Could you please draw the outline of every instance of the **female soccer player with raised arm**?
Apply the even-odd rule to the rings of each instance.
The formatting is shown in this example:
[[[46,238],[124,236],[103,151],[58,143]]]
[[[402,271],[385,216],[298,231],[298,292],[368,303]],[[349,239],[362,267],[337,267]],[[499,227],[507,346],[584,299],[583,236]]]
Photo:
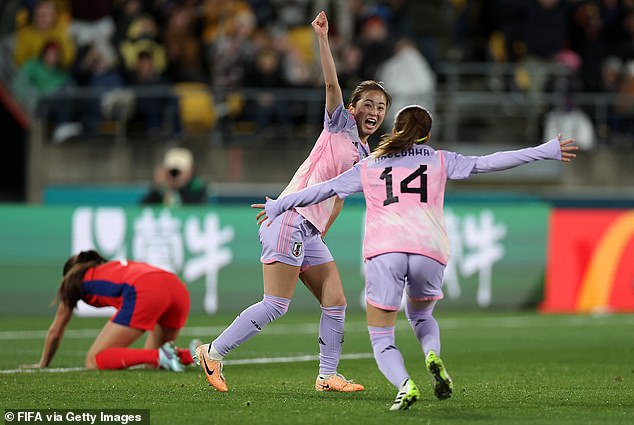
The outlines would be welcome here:
[[[568,161],[575,157],[573,139],[563,140],[559,137],[536,147],[496,153],[486,156],[465,156],[448,151],[436,150],[427,145],[431,134],[432,118],[422,106],[412,105],[401,109],[396,116],[392,133],[383,136],[377,148],[372,155],[338,177],[275,200],[267,199],[266,204],[254,204],[253,208],[265,208],[257,216],[259,225],[268,220],[265,229],[275,223],[280,215],[297,208],[314,204],[336,195],[341,199],[362,191],[366,200],[365,235],[363,245],[363,254],[366,264],[366,278],[367,322],[375,359],[380,371],[399,390],[390,410],[405,410],[420,397],[420,392],[406,370],[402,356],[395,344],[394,328],[404,288],[407,292],[406,316],[423,350],[427,368],[434,379],[434,393],[440,400],[451,397],[453,385],[440,357],[440,334],[438,325],[432,314],[436,301],[442,298],[443,273],[450,254],[449,240],[444,225],[443,211],[445,184],[448,179],[464,179],[473,174],[504,170],[529,162],[548,159]]]
[[[350,392],[364,390],[363,386],[348,380],[337,371],[342,348],[346,302],[340,276],[332,256],[322,239],[340,211],[343,203],[340,199],[333,197],[313,206],[292,211],[281,215],[268,227],[261,227],[259,233],[262,249],[264,295],[262,300],[242,311],[229,327],[211,343],[198,347],[197,357],[211,385],[219,391],[228,391],[222,372],[222,360],[230,351],[258,333],[269,323],[286,313],[299,278],[319,301],[322,309],[319,333],[320,362],[315,387],[317,391],[337,391]],[[351,168],[355,163],[369,155],[367,140],[381,125],[392,100],[381,84],[374,81],[365,81],[359,84],[352,93],[348,108],[344,107],[342,93],[328,39],[328,23],[326,15],[322,10],[312,22],[318,41],[326,94],[324,129],[308,157],[298,169],[282,195],[328,180]]]
[[[184,365],[193,363],[192,354],[199,342],[193,341],[189,349],[176,348],[173,342],[186,322],[190,305],[189,292],[176,275],[144,263],[124,260],[108,261],[92,249],[70,257],[64,264],[62,281],[57,294],[58,306],[55,318],[48,330],[40,362],[36,364],[21,366],[27,368],[43,368],[48,367],[60,344],[66,328],[72,317],[72,313],[79,300],[96,307],[113,306],[118,310],[106,324],[87,353],[85,364],[88,369],[121,369],[140,364],[145,364],[178,372],[184,371]],[[145,331],[149,332],[144,349],[129,348]]]

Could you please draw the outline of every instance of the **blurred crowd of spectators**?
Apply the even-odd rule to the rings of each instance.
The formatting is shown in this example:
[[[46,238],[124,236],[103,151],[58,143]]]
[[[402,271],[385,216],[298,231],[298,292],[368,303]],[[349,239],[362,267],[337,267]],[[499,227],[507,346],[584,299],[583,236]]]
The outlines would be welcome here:
[[[247,86],[267,89],[320,87],[320,70],[310,23],[318,10],[329,11],[332,39],[342,88],[349,89],[365,78],[381,79],[395,96],[395,111],[401,103],[417,102],[432,107],[442,61],[513,63],[522,65],[511,79],[503,80],[501,89],[540,93],[550,82],[546,64],[560,64],[570,70],[570,91],[611,93],[624,96],[613,105],[609,123],[615,130],[634,134],[634,35],[634,0],[388,0],[384,1],[330,0],[10,0],[2,2],[2,33],[11,50],[18,71],[12,85],[14,94],[30,112],[45,111],[57,124],[56,141],[78,133],[95,134],[106,119],[124,115],[141,123],[150,134],[167,128],[174,134],[197,128],[208,129],[223,114],[242,114],[260,130],[274,123],[284,129],[291,125],[295,114],[303,113],[296,105],[276,101],[273,91],[264,90],[254,99],[230,98],[223,109],[205,88],[211,87],[229,91]],[[46,95],[79,86],[90,87],[98,97],[51,104],[39,99]],[[135,96],[125,87],[153,89],[150,96]],[[170,93],[157,90],[169,86]]]

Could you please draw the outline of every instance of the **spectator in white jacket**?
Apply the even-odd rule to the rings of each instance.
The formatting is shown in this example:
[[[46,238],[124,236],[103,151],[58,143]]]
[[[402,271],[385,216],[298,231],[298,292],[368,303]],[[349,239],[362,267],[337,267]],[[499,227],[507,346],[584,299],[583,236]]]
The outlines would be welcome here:
[[[433,115],[435,108],[436,77],[428,62],[412,41],[404,37],[394,44],[394,54],[380,66],[377,72],[376,79],[382,82],[386,88],[393,95],[393,102],[385,122],[393,122],[394,116],[402,107],[412,104],[422,104]]]

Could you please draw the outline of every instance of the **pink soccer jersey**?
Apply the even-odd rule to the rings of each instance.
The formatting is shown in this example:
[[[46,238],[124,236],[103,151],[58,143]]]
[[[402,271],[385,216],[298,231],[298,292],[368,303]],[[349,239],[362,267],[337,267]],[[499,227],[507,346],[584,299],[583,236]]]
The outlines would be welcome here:
[[[447,175],[443,153],[426,146],[414,146],[410,150],[376,160],[371,159],[360,164],[360,176],[367,207],[366,224],[363,254],[365,258],[396,251],[424,255],[445,264],[449,260],[450,244],[444,226],[443,211],[445,186]]]
[[[310,154],[298,169],[285,189],[281,192],[280,197],[293,193],[305,188],[328,180],[348,170],[361,159],[367,157],[369,153],[369,147],[360,140],[355,119],[341,104],[333,113],[331,118],[325,111],[324,122],[324,129],[317,140]],[[298,212],[316,227],[320,232],[324,231],[334,207],[335,198],[331,197],[315,205],[297,208]]]

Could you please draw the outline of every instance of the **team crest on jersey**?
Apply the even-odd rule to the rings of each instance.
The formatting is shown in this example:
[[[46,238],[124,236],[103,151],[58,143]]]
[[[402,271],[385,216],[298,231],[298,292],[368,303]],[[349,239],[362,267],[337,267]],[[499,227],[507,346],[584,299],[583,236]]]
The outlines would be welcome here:
[[[292,251],[292,255],[296,257],[298,257],[302,254],[303,248],[303,244],[300,240],[299,242],[294,242],[293,244]]]

